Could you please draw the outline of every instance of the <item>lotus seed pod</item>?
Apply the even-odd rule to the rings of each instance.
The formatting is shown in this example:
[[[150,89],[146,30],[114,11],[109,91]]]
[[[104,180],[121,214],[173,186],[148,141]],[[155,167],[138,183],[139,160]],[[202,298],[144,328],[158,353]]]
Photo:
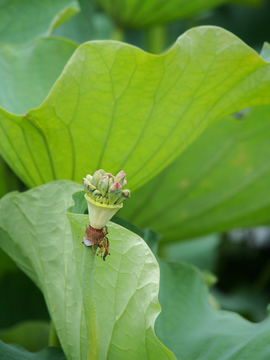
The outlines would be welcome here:
[[[125,178],[126,174],[122,170],[115,178],[112,174],[108,173],[101,169],[95,172],[93,176],[89,175],[83,180],[84,187],[86,192],[85,197],[88,203],[89,221],[91,226],[96,229],[102,229],[116,212],[123,206],[123,201],[130,197],[130,190],[123,190],[123,186],[127,183]],[[115,181],[116,177],[119,181]]]
[[[124,185],[126,175],[124,171],[120,171],[116,176],[115,178],[115,182],[119,182],[123,187],[123,183]]]
[[[91,226],[96,229],[102,229],[119,209],[122,208],[123,204],[111,206],[111,205],[100,204],[92,199],[86,194],[85,193],[85,197],[86,199],[88,204],[89,220]]]
[[[109,177],[105,175],[106,176],[103,176],[101,180],[100,180],[98,185],[98,189],[101,193],[104,198],[107,194],[109,186]]]

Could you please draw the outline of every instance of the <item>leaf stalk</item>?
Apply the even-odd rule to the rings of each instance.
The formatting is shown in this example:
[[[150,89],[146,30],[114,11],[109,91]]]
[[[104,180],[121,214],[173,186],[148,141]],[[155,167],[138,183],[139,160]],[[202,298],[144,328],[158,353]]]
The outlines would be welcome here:
[[[94,260],[95,257],[91,247],[84,246],[83,260],[82,265],[82,288],[83,302],[85,317],[86,321],[88,350],[87,353],[87,360],[97,360],[99,356],[99,348],[98,333],[97,320],[95,314],[95,310],[93,284]]]

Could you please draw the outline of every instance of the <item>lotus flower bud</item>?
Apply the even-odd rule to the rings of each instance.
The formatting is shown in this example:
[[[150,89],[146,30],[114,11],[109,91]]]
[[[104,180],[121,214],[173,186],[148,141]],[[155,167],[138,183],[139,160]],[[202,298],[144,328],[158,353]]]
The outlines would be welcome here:
[[[116,181],[114,182],[119,182],[122,187],[123,185],[124,184],[126,175],[124,171],[120,171],[116,176],[114,180]]]
[[[121,195],[122,191],[122,187],[120,183],[119,182],[115,182],[109,189],[108,198],[109,200],[109,204],[112,205],[116,202]]]
[[[98,187],[98,184],[101,179],[105,174],[105,172],[102,168],[101,170],[95,171],[92,179],[92,184],[97,187]]]
[[[119,182],[115,182],[109,189],[109,193],[112,193],[117,191],[120,190],[122,191],[122,187],[120,183]]]
[[[130,190],[126,189],[127,190],[123,190],[121,196],[122,194],[125,198],[126,199],[130,198],[131,195]]]
[[[102,169],[101,169],[97,171],[99,171],[99,172],[102,176],[102,177],[107,173]]]
[[[92,197],[95,201],[96,199],[96,197],[101,196],[101,192],[97,190],[95,190],[94,192],[93,190]]]
[[[104,198],[107,194],[107,193],[109,186],[109,177],[105,175],[106,176],[103,176],[101,180],[100,180],[98,185],[98,189],[101,193]]]
[[[91,184],[92,182],[93,177],[92,176],[88,174],[86,177],[87,181],[88,180]]]
[[[110,177],[112,178],[109,178],[109,182],[108,189],[113,185],[114,181],[114,177]]]
[[[99,203],[103,203],[103,197],[101,196],[96,196],[96,201]]]
[[[83,178],[82,181],[84,188],[86,192],[91,192],[97,189],[96,188],[96,187],[93,186],[88,180],[89,179]]]
[[[95,186],[91,184],[88,184],[86,187],[86,191],[92,192],[96,190],[97,190]]]
[[[130,190],[126,189],[127,190],[123,190],[120,197],[119,198],[116,202],[116,205],[121,204],[121,203],[129,198],[130,198]]]
[[[85,189],[86,189],[87,185],[90,185],[92,183],[90,182],[85,178],[83,178],[82,181],[82,183]]]

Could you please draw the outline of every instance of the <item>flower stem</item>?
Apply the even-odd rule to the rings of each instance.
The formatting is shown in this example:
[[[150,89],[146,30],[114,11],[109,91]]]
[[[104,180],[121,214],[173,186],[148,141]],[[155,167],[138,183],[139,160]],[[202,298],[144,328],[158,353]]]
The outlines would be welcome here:
[[[146,30],[147,50],[148,51],[153,54],[160,54],[165,50],[166,42],[166,30],[164,26],[155,26]]]
[[[118,41],[119,41],[123,42],[125,39],[125,34],[122,28],[118,27],[116,27],[113,32],[112,37],[113,40]]]
[[[82,267],[82,287],[83,303],[85,315],[87,332],[88,351],[87,356],[87,360],[94,360],[98,359],[99,355],[98,329],[97,324],[97,320],[95,315],[95,311],[93,291],[93,282],[94,260],[94,255],[92,247],[84,246],[83,260]]]
[[[53,322],[52,320],[50,325],[49,342],[49,346],[52,346],[61,347],[58,336],[57,337],[57,333],[53,323]]]

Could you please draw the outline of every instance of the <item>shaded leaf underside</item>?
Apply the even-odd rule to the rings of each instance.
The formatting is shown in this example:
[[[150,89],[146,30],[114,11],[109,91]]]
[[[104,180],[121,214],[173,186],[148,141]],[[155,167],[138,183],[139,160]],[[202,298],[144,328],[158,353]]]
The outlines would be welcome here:
[[[187,1],[183,0],[143,0],[145,1],[137,0],[123,0],[119,1],[111,0],[98,0],[98,2],[109,15],[114,19],[116,23],[125,28],[140,28],[163,24],[173,20],[185,18],[189,17],[202,11],[222,4],[228,1],[224,0],[191,0]]]

